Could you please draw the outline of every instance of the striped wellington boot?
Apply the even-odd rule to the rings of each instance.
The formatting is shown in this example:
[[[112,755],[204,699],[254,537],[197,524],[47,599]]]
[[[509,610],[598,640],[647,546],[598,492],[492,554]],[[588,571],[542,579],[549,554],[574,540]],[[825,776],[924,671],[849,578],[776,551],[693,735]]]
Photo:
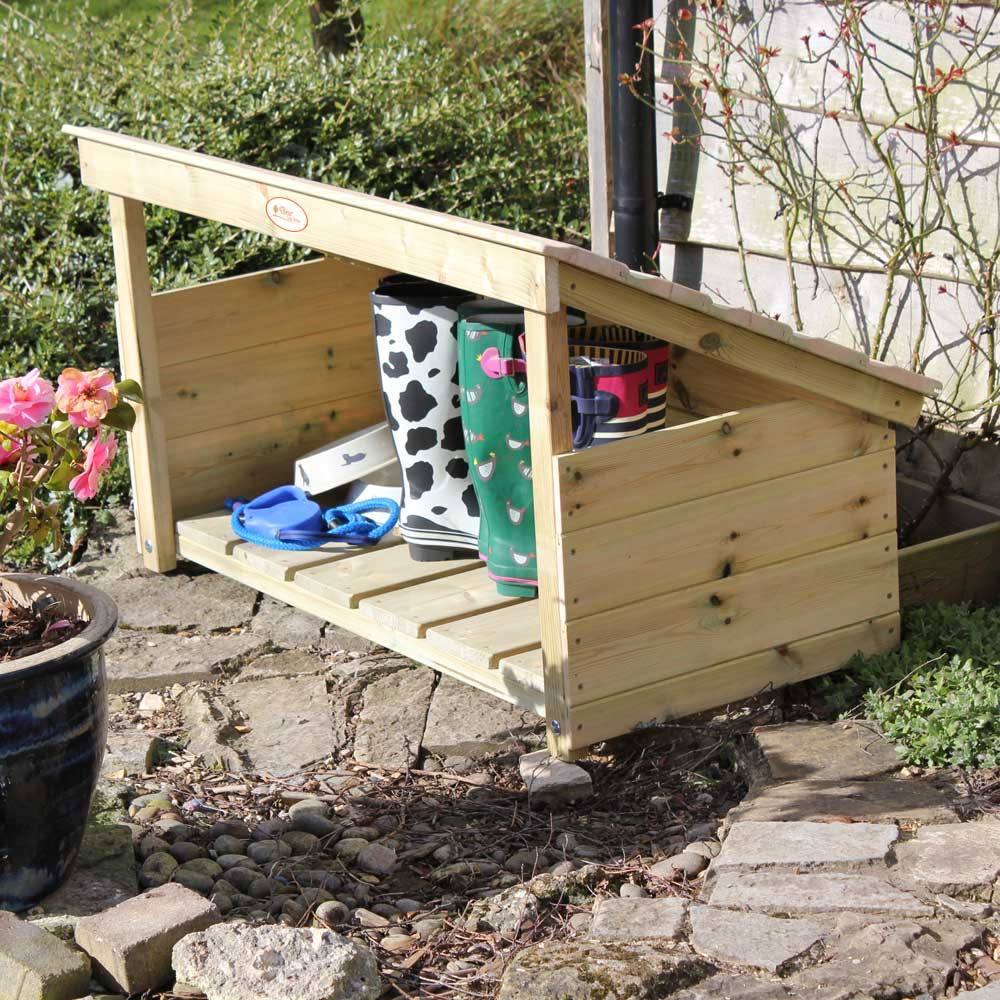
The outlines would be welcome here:
[[[584,345],[570,344],[571,405],[572,409],[574,450],[642,434],[647,429],[649,368],[647,356],[642,351],[592,344]]]
[[[611,325],[588,326],[583,331],[574,331],[571,335],[571,343],[581,345],[592,344],[641,351],[646,357],[648,369],[648,401],[645,430],[655,430],[664,426],[666,417],[670,348],[664,341],[628,327]]]
[[[470,550],[478,550],[479,507],[470,475],[462,429],[458,382],[457,320],[459,304],[472,296],[453,288],[401,274],[387,277],[370,296],[373,310],[377,359],[386,415],[402,473],[403,499],[400,521],[402,536],[408,542],[411,556],[419,561],[470,557]]]

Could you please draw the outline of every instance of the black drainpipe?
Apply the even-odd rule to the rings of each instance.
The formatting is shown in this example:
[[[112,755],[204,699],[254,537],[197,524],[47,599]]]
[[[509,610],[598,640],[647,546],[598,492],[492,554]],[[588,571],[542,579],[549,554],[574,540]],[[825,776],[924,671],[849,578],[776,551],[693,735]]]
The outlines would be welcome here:
[[[611,81],[611,136],[613,163],[612,207],[614,222],[614,255],[631,269],[649,272],[656,270],[653,258],[658,242],[657,219],[656,148],[655,139],[652,34],[644,51],[641,47],[643,31],[636,27],[652,19],[652,0],[611,0],[609,14]],[[633,85],[639,96],[619,81],[624,76],[638,76]]]

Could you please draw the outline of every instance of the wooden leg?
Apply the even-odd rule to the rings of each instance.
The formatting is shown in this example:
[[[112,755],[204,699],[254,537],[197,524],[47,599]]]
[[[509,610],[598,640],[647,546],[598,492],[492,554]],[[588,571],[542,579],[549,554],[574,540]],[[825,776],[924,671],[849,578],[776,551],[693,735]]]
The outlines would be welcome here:
[[[130,462],[135,506],[138,545],[145,567],[162,573],[176,567],[175,534],[168,475],[165,436],[160,404],[159,359],[153,316],[142,202],[111,195],[110,210],[118,295],[116,312],[122,377],[136,380],[143,389],[144,403],[137,406],[137,422],[129,437]]]
[[[536,552],[539,586],[539,608],[544,669],[547,740],[552,755],[570,760],[570,720],[566,698],[568,651],[556,509],[555,456],[572,451],[572,434],[570,404],[566,309],[554,313],[525,312],[526,342],[532,458],[533,501],[535,510]]]

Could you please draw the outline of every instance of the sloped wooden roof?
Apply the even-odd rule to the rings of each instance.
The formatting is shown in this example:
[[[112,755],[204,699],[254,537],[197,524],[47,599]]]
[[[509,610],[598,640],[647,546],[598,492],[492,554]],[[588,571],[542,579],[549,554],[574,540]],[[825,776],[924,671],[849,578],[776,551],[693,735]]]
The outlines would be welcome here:
[[[904,423],[914,423],[926,396],[934,395],[941,385],[931,378],[871,360],[868,356],[832,342],[798,335],[786,324],[757,313],[720,306],[707,295],[664,279],[630,271],[624,265],[568,244],[101,129],[65,125],[64,132],[78,139],[83,183],[103,191],[259,232],[330,254],[435,279],[537,311],[554,312],[563,304],[577,305],[602,318],[622,322],[744,370],[776,379],[804,392]],[[291,201],[294,218],[289,226],[274,222],[274,206]]]

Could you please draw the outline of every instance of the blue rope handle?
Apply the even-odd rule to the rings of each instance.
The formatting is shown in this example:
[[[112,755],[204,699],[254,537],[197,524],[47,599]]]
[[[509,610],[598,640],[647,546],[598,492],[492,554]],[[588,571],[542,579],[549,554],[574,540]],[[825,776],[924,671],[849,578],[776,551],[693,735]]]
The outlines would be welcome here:
[[[243,497],[226,499],[225,506],[232,511],[231,526],[235,534],[243,540],[271,549],[289,551],[306,551],[318,548],[330,541],[341,541],[360,546],[374,546],[396,526],[400,515],[400,505],[390,498],[376,498],[327,509],[322,515],[328,527],[327,532],[311,532],[290,530],[278,533],[278,538],[255,534],[244,526],[241,515],[241,509],[247,502]],[[369,511],[387,511],[390,515],[382,525],[363,515]]]

